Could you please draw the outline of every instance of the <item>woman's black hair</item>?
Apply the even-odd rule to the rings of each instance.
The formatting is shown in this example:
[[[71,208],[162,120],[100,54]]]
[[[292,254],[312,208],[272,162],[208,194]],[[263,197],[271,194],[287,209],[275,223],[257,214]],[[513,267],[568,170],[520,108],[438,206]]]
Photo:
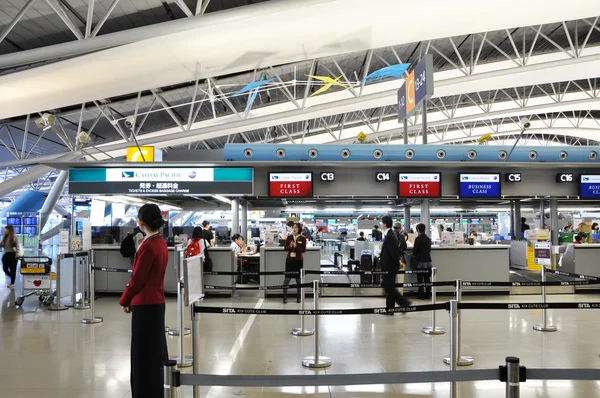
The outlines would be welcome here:
[[[594,223],[596,222],[593,223],[591,228],[593,229],[591,230],[595,230],[598,225],[598,223]]]
[[[201,239],[203,236],[203,231],[202,227],[198,226],[196,226],[193,231],[192,236],[193,239]]]
[[[299,234],[302,234],[303,228],[303,227],[301,223],[297,222],[298,223],[294,223],[294,226],[298,228]],[[292,232],[293,234],[294,230],[292,227]]]
[[[141,207],[138,212],[138,219],[142,221],[150,230],[154,232],[159,230],[165,223],[162,217],[161,209],[155,204],[149,203],[151,204],[146,204]]]
[[[576,235],[574,239],[576,240],[574,241],[581,242],[582,238],[582,236],[578,234],[579,235]]]
[[[232,240],[234,242],[238,239],[243,237],[239,234],[237,233],[233,235]]]

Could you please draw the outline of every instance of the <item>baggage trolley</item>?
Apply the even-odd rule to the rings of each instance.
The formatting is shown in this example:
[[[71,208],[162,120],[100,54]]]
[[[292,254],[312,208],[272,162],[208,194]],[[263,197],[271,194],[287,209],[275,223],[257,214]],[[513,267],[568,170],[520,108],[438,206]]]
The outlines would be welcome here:
[[[52,259],[44,256],[26,256],[18,258],[20,265],[20,274],[22,279],[21,288],[21,295],[15,301],[15,306],[21,306],[25,298],[37,294],[39,302],[47,306],[51,305],[54,299],[55,293],[51,288],[52,282],[55,278],[55,274],[51,272]]]

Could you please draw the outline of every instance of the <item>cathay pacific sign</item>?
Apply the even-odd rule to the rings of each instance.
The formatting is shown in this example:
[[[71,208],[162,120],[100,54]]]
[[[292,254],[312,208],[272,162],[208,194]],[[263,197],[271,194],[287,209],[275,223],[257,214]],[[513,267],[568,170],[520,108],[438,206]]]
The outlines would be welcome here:
[[[212,168],[202,168],[196,169],[190,168],[162,169],[140,168],[138,169],[107,169],[107,181],[113,182],[124,181],[163,181],[174,182],[197,181],[214,181],[214,172]]]

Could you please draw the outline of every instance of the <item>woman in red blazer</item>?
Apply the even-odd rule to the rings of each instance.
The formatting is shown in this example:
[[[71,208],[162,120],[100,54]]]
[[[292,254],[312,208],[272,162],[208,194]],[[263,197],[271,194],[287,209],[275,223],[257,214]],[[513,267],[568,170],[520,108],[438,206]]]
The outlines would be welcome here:
[[[134,258],[132,276],[120,299],[120,303],[125,313],[132,313],[131,358],[131,373],[130,377],[132,398],[162,398],[164,394],[164,376],[163,371],[164,363],[168,358],[167,346],[165,334],[165,311],[164,278],[168,261],[168,248],[165,241],[159,234],[160,228],[165,224],[159,207],[153,204],[146,204],[139,209],[138,216],[138,221],[140,228],[146,235]]]
[[[300,274],[299,276],[300,271],[303,267],[303,254],[306,250],[307,242],[306,238],[301,234],[302,226],[300,223],[295,223],[293,227],[293,231],[292,235],[288,236],[286,240],[285,249],[287,251],[287,255],[285,267],[285,272],[293,272],[297,274],[294,277],[296,284],[301,285]],[[287,287],[289,284],[292,275],[287,274],[284,280],[284,286],[286,286],[283,290],[283,303],[287,304]],[[301,289],[297,288],[297,302],[300,303],[301,297]]]

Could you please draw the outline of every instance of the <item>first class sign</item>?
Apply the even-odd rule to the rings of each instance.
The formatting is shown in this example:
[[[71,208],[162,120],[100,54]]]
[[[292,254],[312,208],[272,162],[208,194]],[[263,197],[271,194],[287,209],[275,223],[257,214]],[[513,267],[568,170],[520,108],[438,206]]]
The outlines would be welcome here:
[[[441,197],[441,175],[438,173],[399,173],[399,198],[437,198]]]
[[[313,188],[312,173],[307,172],[305,173],[269,173],[269,197],[313,197]]]

